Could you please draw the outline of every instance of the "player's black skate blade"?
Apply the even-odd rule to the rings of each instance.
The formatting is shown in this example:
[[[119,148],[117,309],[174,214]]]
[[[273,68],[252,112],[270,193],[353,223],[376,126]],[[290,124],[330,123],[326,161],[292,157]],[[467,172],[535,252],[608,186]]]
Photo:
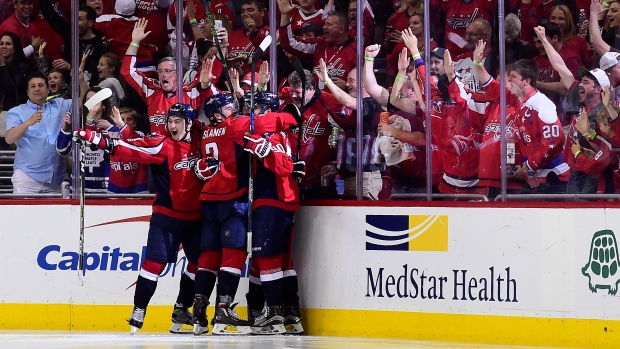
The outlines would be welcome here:
[[[263,312],[259,314],[259,316],[255,317],[253,326],[251,328],[252,334],[257,335],[274,335],[283,334],[287,332],[284,326],[284,316],[283,311],[281,306],[268,306],[264,308]]]
[[[193,315],[186,307],[175,305],[174,310],[171,317],[172,323],[169,331],[173,334],[192,334],[194,329],[193,319]]]

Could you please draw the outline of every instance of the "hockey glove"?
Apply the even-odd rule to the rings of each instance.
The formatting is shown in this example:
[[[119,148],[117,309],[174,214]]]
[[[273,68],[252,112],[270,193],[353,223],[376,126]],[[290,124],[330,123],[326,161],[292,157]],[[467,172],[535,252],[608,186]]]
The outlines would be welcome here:
[[[263,158],[267,156],[271,149],[271,144],[268,140],[258,135],[244,134],[245,144],[245,150],[255,155],[259,158]]]
[[[91,130],[84,130],[79,128],[74,131],[73,136],[73,140],[79,143],[83,142],[87,145],[94,145],[96,148],[105,150],[111,153],[112,147],[113,149],[112,142],[108,139],[103,137],[101,134]]]
[[[305,176],[306,167],[306,163],[302,160],[297,160],[299,161],[294,162],[292,174],[295,178],[300,178]]]
[[[194,168],[196,176],[201,180],[205,181],[213,177],[219,171],[220,167],[220,161],[216,159],[211,157],[206,159],[199,159],[196,163]]]

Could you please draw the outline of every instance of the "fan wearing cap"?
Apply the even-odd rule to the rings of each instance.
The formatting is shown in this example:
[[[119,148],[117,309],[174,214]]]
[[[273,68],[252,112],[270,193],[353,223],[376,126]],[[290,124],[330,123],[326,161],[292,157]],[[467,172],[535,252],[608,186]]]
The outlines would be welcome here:
[[[582,110],[592,122],[592,128],[596,130],[596,116],[599,110],[603,108],[601,94],[605,88],[610,88],[610,81],[607,75],[603,70],[596,68],[589,71],[581,66],[578,70],[578,74],[582,81],[576,81],[563,58],[547,39],[544,28],[540,26],[535,28],[536,35],[543,45],[546,54],[553,68],[560,76],[560,81],[568,91],[563,104],[565,113],[572,116],[569,123],[568,136],[564,145],[564,155],[563,160],[571,167],[571,183],[575,184],[577,193],[590,194],[596,193],[597,185],[597,179],[578,169],[575,163],[575,159],[581,151],[582,147],[591,148],[588,142],[588,138],[594,138],[592,134],[583,135],[575,128],[576,118]],[[568,190],[574,190],[572,184]]]
[[[166,135],[151,134],[139,139],[109,139],[96,132],[88,130],[78,130],[74,132],[74,137],[81,139],[128,161],[150,164],[156,190],[156,195],[153,205],[145,256],[139,273],[134,296],[134,308],[129,322],[132,334],[142,327],[147,307],[157,285],[157,280],[168,262],[176,262],[179,248],[182,243],[188,262],[186,276],[190,278],[196,273],[200,242],[200,204],[199,197],[203,182],[194,175],[194,167],[199,158],[200,128],[193,127],[195,120],[194,109],[190,105],[174,104],[166,114]],[[183,288],[183,278],[177,304],[185,309],[193,304],[193,286]],[[219,166],[216,162],[211,172],[217,172]],[[124,127],[122,133],[131,131],[129,127]]]
[[[607,52],[600,58],[599,65],[601,70],[605,71],[609,78],[611,86],[617,90],[613,99],[617,105],[618,98],[617,94],[620,89],[617,87],[620,86],[620,63],[620,53],[616,52]]]

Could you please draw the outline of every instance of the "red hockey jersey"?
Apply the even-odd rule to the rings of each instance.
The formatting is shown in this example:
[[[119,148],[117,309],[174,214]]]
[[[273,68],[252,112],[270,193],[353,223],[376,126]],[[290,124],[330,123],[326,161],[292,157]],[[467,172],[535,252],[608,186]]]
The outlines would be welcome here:
[[[156,195],[153,205],[153,212],[157,212],[174,218],[191,220],[200,218],[200,207],[199,196],[202,183],[196,176],[194,172],[194,166],[198,158],[198,146],[200,138],[200,130],[196,129],[192,131],[191,141],[175,141],[171,138],[153,134],[148,135],[144,138],[121,140],[113,140],[114,147],[111,155],[131,161],[150,164],[156,190]]]
[[[544,183],[548,173],[553,172],[557,174],[560,180],[567,181],[570,176],[569,166],[562,160],[565,137],[561,123],[557,115],[555,106],[551,100],[539,91],[533,90],[525,96],[517,113],[516,124],[519,130],[519,146],[525,162],[529,168],[537,172],[540,183]]]
[[[293,168],[292,151],[285,132],[281,132],[264,134],[263,136],[271,142],[271,151],[262,161],[254,157],[254,194],[253,209],[263,206],[274,206],[289,211],[295,211],[299,210],[299,187],[296,179],[292,175]]]
[[[249,173],[249,153],[244,150],[244,134],[250,131],[250,118],[246,116],[234,116],[215,126],[206,126],[202,131],[202,137],[200,143],[201,155],[202,159],[213,158],[220,160],[220,170],[211,178],[205,182],[200,195],[200,200],[226,201],[237,198],[247,193]],[[297,124],[296,120],[288,113],[268,113],[254,119],[254,134],[260,134],[284,131]]]
[[[228,59],[231,59],[240,56],[252,57],[257,48],[266,36],[269,35],[269,26],[264,25],[259,27],[257,31],[251,34],[245,29],[241,29],[233,31],[229,34],[229,38]],[[251,72],[251,64],[245,64],[241,66],[246,74]],[[261,61],[260,59],[255,66],[260,67]],[[267,52],[262,56],[266,57]]]
[[[481,18],[491,22],[492,24],[497,12],[497,4],[496,0],[473,0],[468,2],[460,0],[442,0],[441,5],[442,10],[445,14],[446,21],[445,26],[445,48],[449,50],[452,56],[455,57],[467,51],[465,47],[465,32],[466,28],[473,20]]]
[[[284,50],[298,57],[304,57],[313,56],[314,62],[313,73],[320,71],[319,65],[320,59],[324,59],[327,69],[328,75],[332,78],[338,78],[346,81],[349,73],[357,64],[357,46],[355,40],[350,38],[341,44],[335,47],[326,43],[322,37],[304,39],[294,36],[290,25],[279,28],[278,33],[279,33],[280,45]]]
[[[324,24],[323,15],[324,11],[321,9],[316,12],[312,14],[307,15],[301,11],[300,7],[296,6],[290,14],[290,21],[292,30],[295,35],[299,36],[301,33],[301,29],[308,23],[313,22],[319,24],[322,28]]]
[[[302,179],[300,185],[305,186],[319,186],[321,177],[321,168],[329,164],[332,159],[330,155],[330,150],[328,141],[332,127],[329,121],[329,117],[333,117],[342,110],[342,105],[336,100],[334,96],[328,93],[316,90],[314,98],[306,105],[303,114],[304,120],[301,137],[301,159],[306,162],[306,175]],[[288,133],[290,143],[293,150],[296,151],[298,142],[298,129]],[[282,106],[293,102],[289,97],[282,104]]]
[[[166,124],[166,116],[169,108],[177,102],[176,93],[168,94],[163,91],[158,80],[147,77],[136,69],[136,57],[128,55],[124,57],[121,69],[121,73],[129,85],[139,93],[148,106],[148,115],[150,126],[150,132],[158,133],[162,135],[167,135]],[[200,83],[198,79],[200,75],[197,74],[195,80],[189,84],[184,84],[183,91],[182,103],[189,104],[196,110],[202,107],[203,101],[214,94],[218,93],[217,89],[212,85],[210,89],[199,91],[198,87]]]

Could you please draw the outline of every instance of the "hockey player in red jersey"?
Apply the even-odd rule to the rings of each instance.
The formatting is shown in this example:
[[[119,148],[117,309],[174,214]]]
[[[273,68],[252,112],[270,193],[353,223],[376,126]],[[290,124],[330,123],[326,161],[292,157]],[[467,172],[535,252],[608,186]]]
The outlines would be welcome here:
[[[253,251],[249,290],[247,295],[248,307],[248,317],[252,325],[252,334],[276,334],[285,332],[285,323],[290,328],[300,326],[300,316],[293,322],[291,316],[299,313],[298,301],[290,301],[297,297],[296,280],[286,277],[285,272],[292,273],[291,268],[283,269],[289,266],[290,251],[285,241],[290,240],[294,214],[299,208],[299,188],[294,174],[303,174],[305,165],[303,161],[293,162],[291,148],[284,132],[265,133],[261,136],[271,143],[271,151],[263,158],[253,156],[254,190],[252,229],[253,233],[252,243]],[[255,92],[254,97],[254,109],[258,119],[268,112],[277,111],[279,107],[278,95],[270,92]],[[251,95],[247,94],[245,100],[249,109]],[[290,323],[284,322],[286,316]],[[289,285],[294,281],[296,285]],[[267,304],[264,309],[265,299]]]
[[[151,132],[167,135],[166,125],[166,112],[177,100],[178,86],[177,88],[176,63],[175,58],[167,57],[161,60],[157,66],[158,79],[148,78],[136,69],[136,54],[141,42],[151,33],[144,30],[149,22],[141,18],[135,25],[132,35],[132,43],[127,49],[121,68],[121,73],[129,85],[139,93],[148,106],[148,115]],[[200,73],[200,81],[195,79],[192,83],[182,85],[182,102],[190,105],[196,110],[201,106],[204,99],[218,92],[211,82],[211,72],[214,60],[205,60],[202,65],[202,69]],[[199,85],[203,90],[199,91]]]
[[[248,190],[249,164],[248,151],[262,158],[269,154],[271,147],[270,143],[259,136],[246,135],[251,126],[250,118],[237,115],[237,108],[232,97],[226,94],[219,94],[209,98],[204,104],[204,111],[210,123],[203,131],[200,145],[201,157],[195,168],[196,176],[205,182],[200,195],[200,202],[202,218],[201,253],[195,286],[196,292],[194,303],[194,334],[202,334],[207,332],[206,307],[218,277],[217,302],[213,330],[213,334],[250,334],[250,325],[248,321],[240,319],[235,312],[233,303],[240,278],[241,271],[247,256]],[[253,121],[255,134],[284,131],[301,121],[286,113],[270,113]]]
[[[129,320],[132,334],[142,328],[148,304],[156,289],[157,280],[167,263],[176,262],[181,242],[188,261],[187,271],[181,278],[181,288],[173,316],[173,322],[188,321],[187,309],[192,303],[192,277],[196,274],[200,240],[200,205],[199,198],[202,182],[194,174],[194,165],[198,159],[198,146],[200,138],[200,129],[192,128],[195,121],[195,114],[190,106],[175,103],[167,113],[167,136],[151,134],[144,138],[127,140],[103,138],[101,134],[88,130],[75,130],[74,138],[84,140],[115,155],[133,161],[150,164],[156,189],[156,195],[153,205],[145,257],[136,284],[133,312]]]

